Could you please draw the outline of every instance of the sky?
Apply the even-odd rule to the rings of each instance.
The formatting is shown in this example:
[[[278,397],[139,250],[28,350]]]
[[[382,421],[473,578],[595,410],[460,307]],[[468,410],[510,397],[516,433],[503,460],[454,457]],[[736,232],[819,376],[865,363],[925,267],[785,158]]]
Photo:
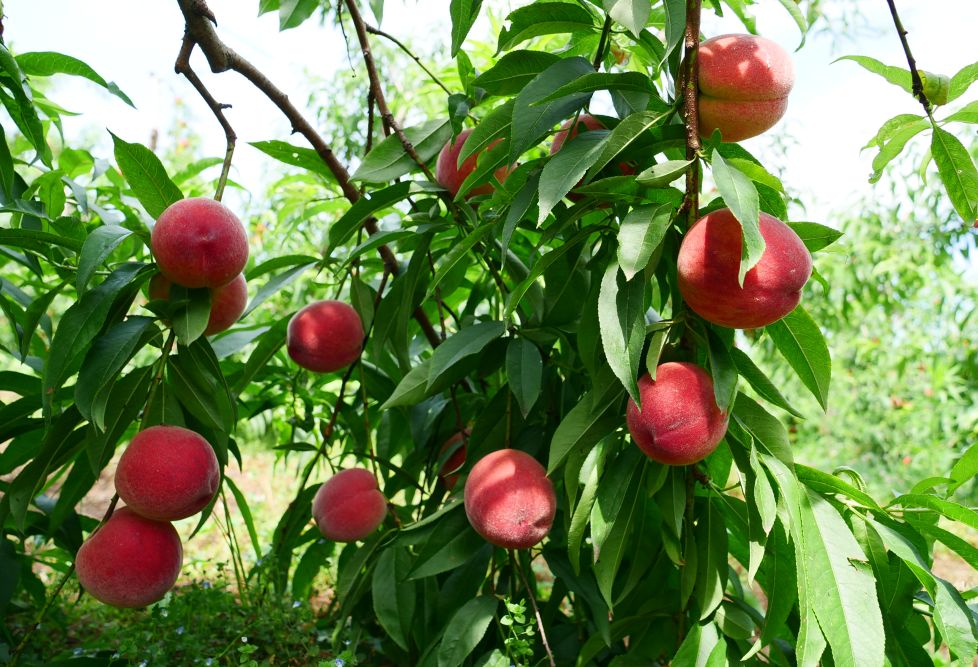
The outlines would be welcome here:
[[[851,62],[831,62],[840,55],[867,55],[892,65],[907,66],[884,0],[858,3],[871,30],[843,36],[812,35],[797,53],[800,33],[778,0],[761,0],[755,8],[758,32],[793,52],[797,78],[786,115],[778,127],[795,140],[785,147],[769,134],[743,143],[807,202],[803,218],[832,225],[839,212],[875,194],[868,180],[873,151],[859,152],[885,120],[899,113],[921,113],[917,100]],[[67,137],[102,135],[105,154],[111,149],[105,127],[128,141],[148,142],[154,128],[164,134],[173,125],[176,99],[186,104],[207,156],[224,156],[224,136],[187,81],[173,72],[173,63],[180,46],[183,26],[176,0],[136,1],[129,0],[5,0],[5,37],[17,52],[55,50],[84,60],[105,78],[115,82],[135,101],[135,111],[93,84],[73,77],[58,77],[51,98],[82,116],[64,119]],[[295,29],[279,33],[276,13],[257,18],[258,0],[209,0],[222,39],[255,64],[296,101],[308,98],[311,73],[320,78],[352,75],[348,59],[360,57],[355,47],[349,50],[340,35],[314,18]],[[897,2],[919,68],[949,75],[978,58],[974,27],[978,24],[978,0],[904,0]],[[217,99],[234,105],[227,114],[239,137],[233,175],[238,182],[259,191],[269,160],[244,143],[269,139],[290,139],[290,128],[282,115],[242,78],[232,73],[212,75],[199,51],[191,62]],[[382,27],[425,53],[435,46],[432,40],[451,38],[446,0],[386,0]],[[705,36],[745,30],[734,17],[719,19],[706,12],[702,28]],[[510,3],[487,0],[486,5],[503,14]],[[951,130],[968,144],[967,127],[958,125]],[[482,19],[473,32],[487,31],[488,23]],[[978,99],[977,85],[963,100]],[[389,100],[397,114],[397,99]]]

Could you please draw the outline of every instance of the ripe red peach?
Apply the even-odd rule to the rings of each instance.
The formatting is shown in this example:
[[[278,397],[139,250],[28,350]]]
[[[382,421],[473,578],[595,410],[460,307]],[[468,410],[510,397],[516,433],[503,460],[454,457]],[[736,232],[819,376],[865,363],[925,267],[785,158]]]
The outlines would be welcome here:
[[[211,307],[210,314],[204,335],[209,336],[226,330],[236,323],[246,308],[248,295],[246,281],[243,274],[240,274],[227,284],[217,288],[211,288]],[[150,281],[148,291],[150,299],[168,300],[172,282],[159,272]]]
[[[351,542],[363,539],[371,533],[382,523],[387,512],[387,502],[383,494],[379,491],[376,479],[372,473],[362,468],[350,468],[338,472],[322,485],[315,495],[312,505],[312,515],[321,533],[328,539],[339,542]]]
[[[716,128],[721,131],[723,141],[736,142],[761,134],[777,123],[786,111],[789,93],[794,83],[794,68],[789,54],[775,42],[760,36],[738,34],[728,34],[711,38],[701,44],[699,50],[699,130],[702,137],[709,137]]]
[[[220,202],[206,198],[191,198],[178,201],[171,205],[160,215],[151,233],[151,247],[160,272],[174,283],[190,288],[205,287],[218,288],[230,282],[244,270],[249,254],[247,234],[240,220]]]
[[[82,544],[77,553],[75,563],[79,583],[92,596],[103,603],[118,607],[130,608],[143,607],[162,599],[175,583],[182,567],[182,543],[172,524],[143,517],[125,506],[116,510],[104,524]]]
[[[459,472],[466,459],[466,442],[469,436],[468,429],[456,433],[442,444],[438,453],[439,459],[448,451],[453,450],[439,470],[438,474],[445,486],[449,491],[453,490],[460,476]]]
[[[480,152],[470,156],[459,166],[458,159],[466,141],[473,129],[465,129],[459,133],[455,140],[445,145],[439,154],[436,165],[436,181],[455,198],[463,182],[475,170]],[[473,188],[467,193],[466,198],[477,195],[491,194],[494,189],[493,183],[486,183]],[[511,169],[507,164],[494,171],[494,176],[500,183],[504,182]],[[498,139],[489,144],[486,150],[498,144],[503,139]]]
[[[360,317],[353,307],[341,301],[325,300],[308,305],[297,312],[290,321],[287,330],[287,350],[289,355],[299,366],[315,372],[331,372],[347,367],[360,356],[365,335]]]
[[[203,509],[213,498],[220,484],[220,469],[214,450],[205,438],[193,431],[179,426],[156,425],[139,432],[130,443],[119,460],[115,475],[115,490],[130,509],[145,517],[161,521],[174,521],[194,515]]]
[[[742,243],[742,232],[740,224],[729,209],[719,209],[700,218],[689,230],[682,241],[677,260],[678,288],[687,305],[707,321],[726,327],[743,329],[761,327],[780,319],[792,311],[801,299],[801,291],[813,272],[811,255],[797,234],[785,223],[765,213],[760,213],[759,226],[766,247],[758,263],[745,274],[743,288],[738,282]]]
[[[700,461],[714,451],[727,429],[728,415],[717,407],[712,378],[705,370],[695,364],[684,362],[668,362],[657,366],[655,380],[647,373],[638,381],[641,409],[629,398],[626,419],[629,431],[637,446],[652,460],[669,465],[687,465]]]
[[[486,455],[474,465],[467,478],[464,490],[464,503],[468,520],[477,533],[489,542],[500,547],[516,549],[528,548],[540,542],[550,532],[556,509],[556,498],[553,486],[543,466],[529,454],[516,449],[501,449]]]

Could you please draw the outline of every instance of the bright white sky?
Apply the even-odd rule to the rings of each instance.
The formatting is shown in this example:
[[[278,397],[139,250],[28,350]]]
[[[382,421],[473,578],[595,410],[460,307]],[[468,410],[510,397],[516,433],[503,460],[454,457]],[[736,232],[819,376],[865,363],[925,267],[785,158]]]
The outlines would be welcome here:
[[[90,82],[61,76],[52,99],[83,116],[64,119],[68,138],[107,128],[129,141],[147,142],[154,128],[164,134],[172,125],[176,98],[189,105],[206,155],[223,156],[223,134],[189,84],[171,68],[180,45],[183,27],[176,0],[79,2],[64,0],[5,0],[5,36],[17,52],[54,50],[78,57],[121,86],[139,107],[134,111]],[[857,35],[857,42],[843,42],[835,53],[828,37],[812,36],[795,58],[797,78],[787,114],[781,125],[799,142],[784,154],[765,136],[744,143],[766,163],[784,165],[784,178],[808,203],[807,219],[833,225],[833,214],[873,191],[867,182],[873,152],[859,150],[885,120],[899,113],[920,113],[915,99],[851,62],[829,63],[844,54],[870,55],[890,65],[907,65],[884,0],[858,3],[879,35]],[[223,38],[299,102],[309,93],[307,74],[350,76],[346,47],[340,34],[313,21],[280,34],[275,13],[256,19],[258,0],[209,0]],[[974,0],[897,0],[913,51],[920,68],[949,75],[978,58],[975,28],[978,24],[978,3]],[[239,136],[234,178],[249,188],[259,189],[267,160],[244,142],[271,139],[289,139],[289,127],[280,114],[237,74],[211,75],[200,53],[195,54],[193,64],[217,99],[235,105],[228,115]],[[427,53],[434,39],[450,39],[446,0],[387,0],[383,28]],[[800,39],[797,29],[777,0],[761,0],[757,8],[759,32],[793,51]],[[704,15],[704,35],[745,31],[735,18],[718,19]],[[951,130],[967,143],[970,129],[959,125]],[[504,14],[507,3],[488,0],[485,4]],[[963,100],[978,99],[978,84]],[[389,100],[397,113],[397,98]],[[359,57],[353,48],[348,57]],[[106,133],[105,152],[110,150]]]

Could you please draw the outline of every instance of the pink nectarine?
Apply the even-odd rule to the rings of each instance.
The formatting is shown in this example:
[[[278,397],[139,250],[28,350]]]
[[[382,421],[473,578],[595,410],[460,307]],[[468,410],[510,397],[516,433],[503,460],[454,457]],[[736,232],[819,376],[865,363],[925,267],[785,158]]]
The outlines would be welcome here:
[[[242,272],[247,262],[249,252],[247,235],[239,219],[221,203],[207,198],[191,198],[178,201],[171,205],[160,215],[151,233],[151,247],[160,272],[174,283],[190,288],[203,287],[217,288],[227,284]]]
[[[669,362],[657,366],[655,381],[647,372],[638,382],[641,404],[641,410],[631,398],[628,403],[626,421],[632,438],[640,449],[652,460],[668,465],[686,465],[700,461],[714,451],[727,429],[728,415],[720,410],[715,399],[713,381],[707,372],[695,364],[683,362]]]
[[[463,182],[475,170],[480,152],[470,156],[459,165],[458,159],[466,141],[473,130],[465,129],[460,132],[454,141],[445,145],[439,154],[436,165],[436,181],[454,197],[458,192]],[[470,189],[466,197],[478,195],[491,194],[494,188],[493,183],[486,183]],[[495,177],[501,184],[505,180],[511,170],[507,164],[493,172]],[[498,139],[489,144],[486,150],[498,144],[503,139]]]
[[[344,368],[354,362],[360,355],[365,334],[360,317],[354,308],[344,302],[327,300],[313,303],[299,310],[290,320],[287,330],[287,350],[289,355],[299,366],[315,372],[331,372]]]
[[[746,273],[742,288],[738,282],[742,243],[742,228],[730,209],[720,209],[703,216],[688,231],[682,241],[677,260],[678,288],[688,306],[707,321],[731,328],[755,328],[764,326],[784,317],[800,302],[802,289],[812,274],[812,258],[797,234],[783,222],[765,213],[760,214],[759,226],[766,248],[757,264]]]
[[[192,516],[204,508],[214,496],[220,484],[220,469],[214,450],[202,436],[191,430],[178,426],[156,425],[139,432],[130,443],[119,460],[115,475],[116,491],[129,508],[143,516],[162,521],[172,521]]]
[[[339,542],[351,542],[363,539],[375,530],[383,521],[387,511],[387,503],[384,495],[380,492],[374,475],[364,468],[349,468],[341,471],[332,476],[317,492],[312,503],[312,515],[321,533],[328,539]]]
[[[723,141],[736,142],[758,135],[775,125],[785,113],[789,94],[794,82],[794,68],[789,54],[776,43],[763,37],[740,34],[728,34],[705,40],[699,47],[699,129],[702,136],[709,137],[715,129],[720,129]]]
[[[182,544],[172,524],[142,517],[126,506],[116,510],[104,524],[82,544],[77,553],[75,563],[79,582],[86,591],[101,602],[118,607],[130,608],[147,606],[163,598],[176,582],[182,565]]]
[[[464,491],[464,503],[468,520],[477,533],[489,542],[500,547],[518,549],[528,548],[540,542],[550,532],[556,509],[556,498],[552,484],[543,466],[529,454],[516,449],[501,449],[486,455],[473,466],[466,480]]]

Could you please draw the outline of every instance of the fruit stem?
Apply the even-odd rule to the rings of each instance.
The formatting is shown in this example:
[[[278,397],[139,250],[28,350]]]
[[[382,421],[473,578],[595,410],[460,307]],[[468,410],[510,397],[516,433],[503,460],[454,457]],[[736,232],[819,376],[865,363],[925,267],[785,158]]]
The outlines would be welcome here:
[[[931,103],[925,95],[923,82],[921,78],[914,58],[911,52],[907,37],[908,32],[903,25],[899,17],[894,0],[887,0],[887,1],[893,21],[907,59],[912,82],[912,94],[916,97],[923,107],[932,124],[935,122],[932,113]]]

